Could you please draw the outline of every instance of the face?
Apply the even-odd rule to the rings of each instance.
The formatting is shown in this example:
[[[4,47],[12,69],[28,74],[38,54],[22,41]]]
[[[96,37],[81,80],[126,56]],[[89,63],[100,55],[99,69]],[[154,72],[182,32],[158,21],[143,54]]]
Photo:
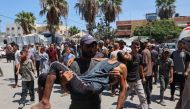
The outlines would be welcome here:
[[[183,43],[178,43],[178,50],[182,50],[184,45]]]
[[[81,47],[82,56],[86,58],[93,58],[95,55],[97,51],[97,44],[95,43],[91,43],[93,44],[82,44]]]
[[[162,55],[164,59],[168,58],[169,56],[169,52],[164,52],[163,55]]]
[[[140,48],[140,45],[132,44],[131,49],[132,47],[132,51],[137,52],[139,52]]]
[[[21,60],[21,61],[25,61],[28,57],[29,52],[28,48],[25,48],[24,52],[23,50],[20,56]]]
[[[53,49],[54,47],[54,45],[52,44],[50,44],[50,48]]]
[[[67,48],[66,51],[67,55],[68,54],[71,52],[70,48]]]

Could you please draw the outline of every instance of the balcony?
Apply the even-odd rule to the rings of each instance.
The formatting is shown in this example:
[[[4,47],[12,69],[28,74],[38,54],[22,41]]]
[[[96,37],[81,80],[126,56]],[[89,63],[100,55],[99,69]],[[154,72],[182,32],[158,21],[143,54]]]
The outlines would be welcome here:
[[[132,24],[132,21],[117,21],[116,24],[118,26],[128,26]]]
[[[117,30],[116,32],[116,36],[131,36],[132,32],[131,30]]]

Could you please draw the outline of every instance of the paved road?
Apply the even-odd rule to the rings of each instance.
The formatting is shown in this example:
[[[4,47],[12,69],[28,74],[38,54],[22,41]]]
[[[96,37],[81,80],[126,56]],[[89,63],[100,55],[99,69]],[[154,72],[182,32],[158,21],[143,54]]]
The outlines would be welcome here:
[[[4,77],[0,77],[0,109],[17,109],[19,105],[18,104],[19,98],[20,100],[21,87],[15,88],[10,87],[14,84],[14,82],[13,63],[7,63],[5,59],[1,59],[0,62],[0,66],[2,69],[4,73]],[[55,85],[51,97],[52,109],[68,109],[70,102],[70,97],[69,95],[67,96],[62,97],[62,96],[59,85]],[[159,85],[154,85],[153,91],[152,94],[152,105],[151,103],[152,109],[174,109],[176,102],[173,102],[169,100],[170,95],[169,92],[170,91],[169,88],[166,92],[166,102],[167,106],[160,106],[162,105],[158,104],[159,100]],[[117,97],[109,97],[110,93],[106,91],[102,93],[102,109],[115,109],[116,105]],[[124,109],[136,109],[136,108],[139,103],[137,96],[136,95],[132,101],[131,102],[130,97],[129,97],[125,103],[124,107],[126,108]],[[27,105],[23,108],[26,109],[30,109],[31,105]],[[35,92],[36,100],[37,101],[38,101],[37,92]],[[37,87],[36,83],[37,79],[35,79],[35,90]],[[21,80],[19,80],[19,85],[21,85]],[[179,95],[179,91],[176,91],[177,95]],[[29,100],[29,96],[28,95],[27,100]],[[178,99],[178,96],[176,96],[176,99]]]

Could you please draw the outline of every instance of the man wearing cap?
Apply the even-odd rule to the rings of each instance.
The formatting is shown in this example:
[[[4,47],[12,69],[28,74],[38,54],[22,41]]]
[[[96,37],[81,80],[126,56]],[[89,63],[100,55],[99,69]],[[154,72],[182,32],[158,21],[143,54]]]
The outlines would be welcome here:
[[[84,75],[85,72],[91,68],[93,68],[94,67],[89,65],[96,65],[97,61],[90,60],[96,55],[97,47],[97,43],[95,39],[92,36],[88,35],[84,35],[86,36],[82,37],[80,42],[81,48],[80,46],[81,52],[81,57],[75,59],[75,61],[70,65],[70,69],[78,75]],[[92,95],[80,94],[73,92],[75,91],[70,90],[71,98],[71,104],[69,109],[100,109],[101,104],[100,95],[98,94],[90,94]],[[44,93],[45,84],[46,85],[52,85],[52,80],[54,84],[55,83],[59,83],[60,85],[60,78],[55,78],[54,75],[43,73],[45,74],[40,75],[38,80],[38,84],[39,100],[42,104],[40,105],[43,105],[48,108],[50,107],[50,105],[49,101],[41,101],[43,96],[49,97],[47,95],[43,95]],[[68,72],[69,73],[64,73],[67,80],[68,80],[73,76]],[[33,106],[34,108],[35,109],[35,106]],[[50,79],[50,81],[47,80]]]
[[[174,64],[172,59],[170,57],[169,59],[170,53],[170,52],[168,48],[165,48],[162,53],[160,60],[158,60],[159,70],[160,86],[160,103],[162,106],[166,106],[165,102],[164,101],[164,93],[167,88],[167,87],[169,84],[170,83],[173,81],[173,68]]]

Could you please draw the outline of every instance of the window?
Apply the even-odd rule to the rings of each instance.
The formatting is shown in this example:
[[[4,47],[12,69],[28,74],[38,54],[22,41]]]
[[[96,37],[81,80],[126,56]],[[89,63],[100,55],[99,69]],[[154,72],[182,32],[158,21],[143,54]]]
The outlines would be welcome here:
[[[12,30],[14,30],[14,27],[12,27]]]
[[[20,30],[20,27],[19,27],[16,29]]]
[[[21,35],[19,32],[18,36],[22,36]]]
[[[8,28],[5,30],[9,31],[9,28]]]
[[[12,34],[12,36],[15,36],[15,34]]]

